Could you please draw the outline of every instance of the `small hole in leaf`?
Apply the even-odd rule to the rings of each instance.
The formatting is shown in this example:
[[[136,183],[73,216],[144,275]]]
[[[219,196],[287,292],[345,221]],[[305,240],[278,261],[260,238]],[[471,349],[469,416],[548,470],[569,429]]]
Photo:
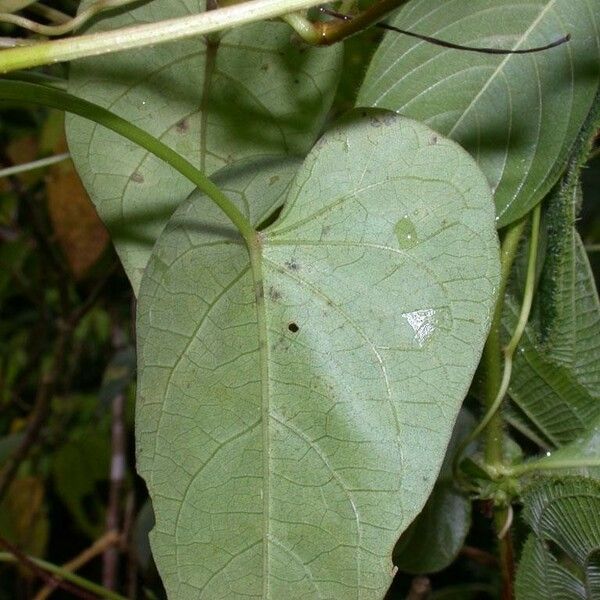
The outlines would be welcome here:
[[[288,325],[289,332],[295,333],[299,331],[299,326],[294,322],[293,322]]]

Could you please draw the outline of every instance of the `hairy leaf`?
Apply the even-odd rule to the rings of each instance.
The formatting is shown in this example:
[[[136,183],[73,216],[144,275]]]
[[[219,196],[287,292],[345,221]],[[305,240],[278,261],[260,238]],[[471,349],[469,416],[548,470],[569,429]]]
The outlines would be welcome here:
[[[536,54],[497,56],[447,49],[389,32],[373,59],[358,98],[358,105],[387,108],[424,122],[463,145],[478,161],[494,190],[499,226],[504,226],[525,214],[544,197],[558,178],[598,90],[600,57],[600,4],[594,0],[457,0],[441,3],[437,0],[411,0],[392,22],[398,27],[462,44],[520,49],[546,44],[568,33],[573,35],[569,44]]]
[[[600,417],[600,303],[585,248],[575,229],[576,207],[580,202],[578,185],[557,191],[551,198],[548,219],[550,226],[550,243],[545,264],[541,274],[540,292],[536,304],[538,318],[528,325],[515,359],[509,394],[521,411],[529,417],[539,433],[554,446],[561,446],[584,434],[590,424]],[[513,331],[516,322],[518,307],[514,300],[509,300],[506,305],[504,324],[507,332]]]
[[[457,413],[482,351],[498,281],[498,251],[489,189],[482,173],[462,149],[420,124],[390,115],[370,115],[338,126],[318,143],[293,179],[279,220],[262,232],[250,255],[238,234],[206,198],[195,195],[177,211],[158,241],[141,286],[138,309],[140,379],[137,418],[138,464],[149,488],[157,518],[151,546],[167,589],[172,599],[225,598],[381,598],[391,580],[393,543],[422,508],[437,476]],[[283,200],[284,182],[276,165],[260,169],[248,164],[233,177],[226,170],[218,180],[255,224]]]
[[[73,63],[70,76],[70,92],[107,108],[159,138],[208,174],[225,165],[242,158],[278,154],[304,154],[312,146],[330,106],[339,73],[342,48],[316,49],[290,44],[290,27],[281,23],[258,23],[226,32],[220,37],[198,38],[136,51],[87,59]],[[67,120],[69,145],[79,173],[100,215],[109,228],[121,259],[136,292],[154,242],[173,211],[193,190],[192,184],[146,151],[123,140],[115,134],[81,118],[70,116]],[[157,0],[103,21],[92,29],[98,31],[181,16],[205,10],[205,0]],[[81,2],[83,10],[94,1]]]
[[[600,596],[600,481],[573,477],[562,480],[543,479],[527,491],[523,498],[525,518],[533,531],[525,546],[517,574],[516,587],[517,600],[537,600],[544,598],[571,600],[592,600]]]

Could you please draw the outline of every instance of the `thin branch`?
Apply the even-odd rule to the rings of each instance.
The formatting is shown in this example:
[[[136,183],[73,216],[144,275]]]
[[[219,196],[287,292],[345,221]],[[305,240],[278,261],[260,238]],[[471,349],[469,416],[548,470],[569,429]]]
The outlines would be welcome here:
[[[5,495],[21,464],[27,457],[31,449],[37,442],[50,413],[50,404],[59,380],[63,373],[67,350],[71,343],[73,334],[79,322],[96,302],[111,276],[116,266],[115,264],[105,277],[95,287],[85,301],[60,322],[58,330],[58,335],[54,348],[49,368],[43,375],[36,396],[34,407],[23,438],[20,444],[6,460],[0,475],[0,501]]]
[[[69,158],[70,158],[70,153],[63,153],[61,154],[55,155],[45,158],[14,166],[8,167],[4,169],[0,169],[0,178],[6,177],[35,170],[44,168],[61,162]]]
[[[118,531],[108,531],[101,537],[77,556],[67,563],[62,566],[63,570],[70,572],[76,571],[104,552],[107,548],[115,546],[120,540],[120,536]],[[36,595],[33,600],[46,600],[61,584],[61,579],[52,578],[55,580],[51,583],[47,583]]]
[[[114,397],[112,404],[112,423],[111,456],[109,496],[106,518],[106,527],[108,531],[119,530],[121,523],[121,495],[124,482],[127,459],[126,454],[126,444],[124,414],[125,395],[121,392]],[[105,550],[103,557],[103,572],[102,583],[108,589],[115,589],[118,577],[119,557],[119,548],[113,545]]]
[[[70,583],[62,581],[50,574],[11,543],[0,536],[0,545],[12,555],[17,562],[32,572],[38,577],[43,580],[49,585],[60,587],[83,600],[96,600],[96,596],[89,593]]]
[[[268,19],[277,18],[289,13],[319,5],[323,0],[250,0],[235,5],[215,10],[157,22],[139,25],[103,32],[44,42],[20,48],[11,48],[0,52],[0,72],[4,73],[43,65],[149,46],[195,37],[229,29],[246,24]]]

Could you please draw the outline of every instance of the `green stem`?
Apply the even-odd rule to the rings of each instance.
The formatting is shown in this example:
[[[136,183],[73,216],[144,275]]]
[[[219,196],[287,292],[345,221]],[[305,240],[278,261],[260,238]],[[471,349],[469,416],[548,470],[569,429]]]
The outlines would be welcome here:
[[[541,213],[541,205],[537,204],[533,212],[528,257],[528,263],[524,295],[518,322],[510,341],[503,350],[504,358],[504,366],[501,379],[494,399],[488,406],[487,413],[471,435],[477,437],[492,421],[498,415],[500,426],[500,431],[494,430],[491,437],[487,438],[486,450],[488,450],[491,439],[497,440],[497,435],[501,435],[503,425],[502,418],[498,413],[509,387],[512,371],[514,353],[522,337],[530,315],[535,287],[535,282]],[[503,462],[502,444],[494,441],[489,452],[486,452],[486,459],[489,464],[496,465]],[[500,321],[498,321],[497,335],[499,340]],[[497,377],[496,364],[494,364],[494,376]],[[497,318],[501,319],[501,311]]]
[[[502,244],[501,257],[501,283],[493,317],[491,329],[483,352],[483,364],[485,376],[485,394],[484,405],[487,409],[487,413],[479,427],[474,431],[475,437],[485,429],[485,439],[484,452],[485,462],[489,464],[500,464],[503,460],[503,420],[496,407],[497,401],[502,384],[502,372],[501,323],[507,286],[522,234],[527,220],[523,219],[509,227]]]
[[[71,157],[69,152],[60,154],[22,164],[17,165],[0,170],[0,178],[6,177],[39,169],[44,168],[63,161]]]
[[[501,464],[503,456],[503,421],[497,413],[495,406],[498,393],[501,388],[502,374],[501,322],[506,291],[513,263],[517,253],[519,244],[526,222],[524,218],[509,227],[502,244],[501,251],[501,271],[500,284],[490,330],[485,344],[480,367],[484,375],[484,406],[486,413],[482,420],[469,436],[462,441],[457,450],[453,464],[454,476],[456,480],[461,481],[459,469],[464,450],[486,429],[486,440],[484,453],[486,464]]]
[[[238,230],[247,243],[254,239],[255,231],[248,219],[243,215],[225,194],[205,175],[188,161],[163,143],[146,132],[111,112],[103,108],[59,90],[36,84],[12,80],[0,80],[0,99],[15,100],[51,107],[70,112],[91,120],[123,136],[166,162],[193,183],[221,208]]]
[[[321,4],[323,0],[252,0],[223,8],[183,17],[145,24],[104,32],[39,43],[29,46],[7,49],[0,52],[0,73],[71,60],[164,43],[207,34],[262,20],[271,19]]]
[[[282,17],[282,20],[295,30],[298,35],[307,43],[313,45],[319,45],[319,34],[313,22],[309,21],[302,13],[291,13]]]
[[[581,468],[596,468],[600,467],[600,458],[578,458],[559,460],[546,459],[545,457],[540,459],[527,462],[512,466],[506,466],[501,469],[499,474],[510,477],[521,477],[530,473],[540,471],[559,470]]]
[[[31,557],[27,557],[29,561],[42,569],[76,585],[81,588],[95,594],[101,598],[108,600],[128,600],[125,597],[90,581],[67,570],[62,567],[53,564],[38,558]],[[17,559],[13,554],[3,551],[0,555],[0,562],[18,563]]]

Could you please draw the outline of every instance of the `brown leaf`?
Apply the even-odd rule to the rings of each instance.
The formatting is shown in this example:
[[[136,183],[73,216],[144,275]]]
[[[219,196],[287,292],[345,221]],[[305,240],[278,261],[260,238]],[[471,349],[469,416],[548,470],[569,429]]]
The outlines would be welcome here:
[[[0,505],[0,534],[21,549],[24,553],[36,556],[43,556],[48,540],[49,527],[44,500],[45,492],[43,483],[40,479],[33,477],[23,477],[13,481],[5,498]],[[29,575],[29,571],[24,571],[23,575]]]
[[[108,232],[100,220],[70,160],[51,166],[46,182],[49,215],[59,244],[75,277],[79,280],[93,266],[105,250],[109,240]]]

